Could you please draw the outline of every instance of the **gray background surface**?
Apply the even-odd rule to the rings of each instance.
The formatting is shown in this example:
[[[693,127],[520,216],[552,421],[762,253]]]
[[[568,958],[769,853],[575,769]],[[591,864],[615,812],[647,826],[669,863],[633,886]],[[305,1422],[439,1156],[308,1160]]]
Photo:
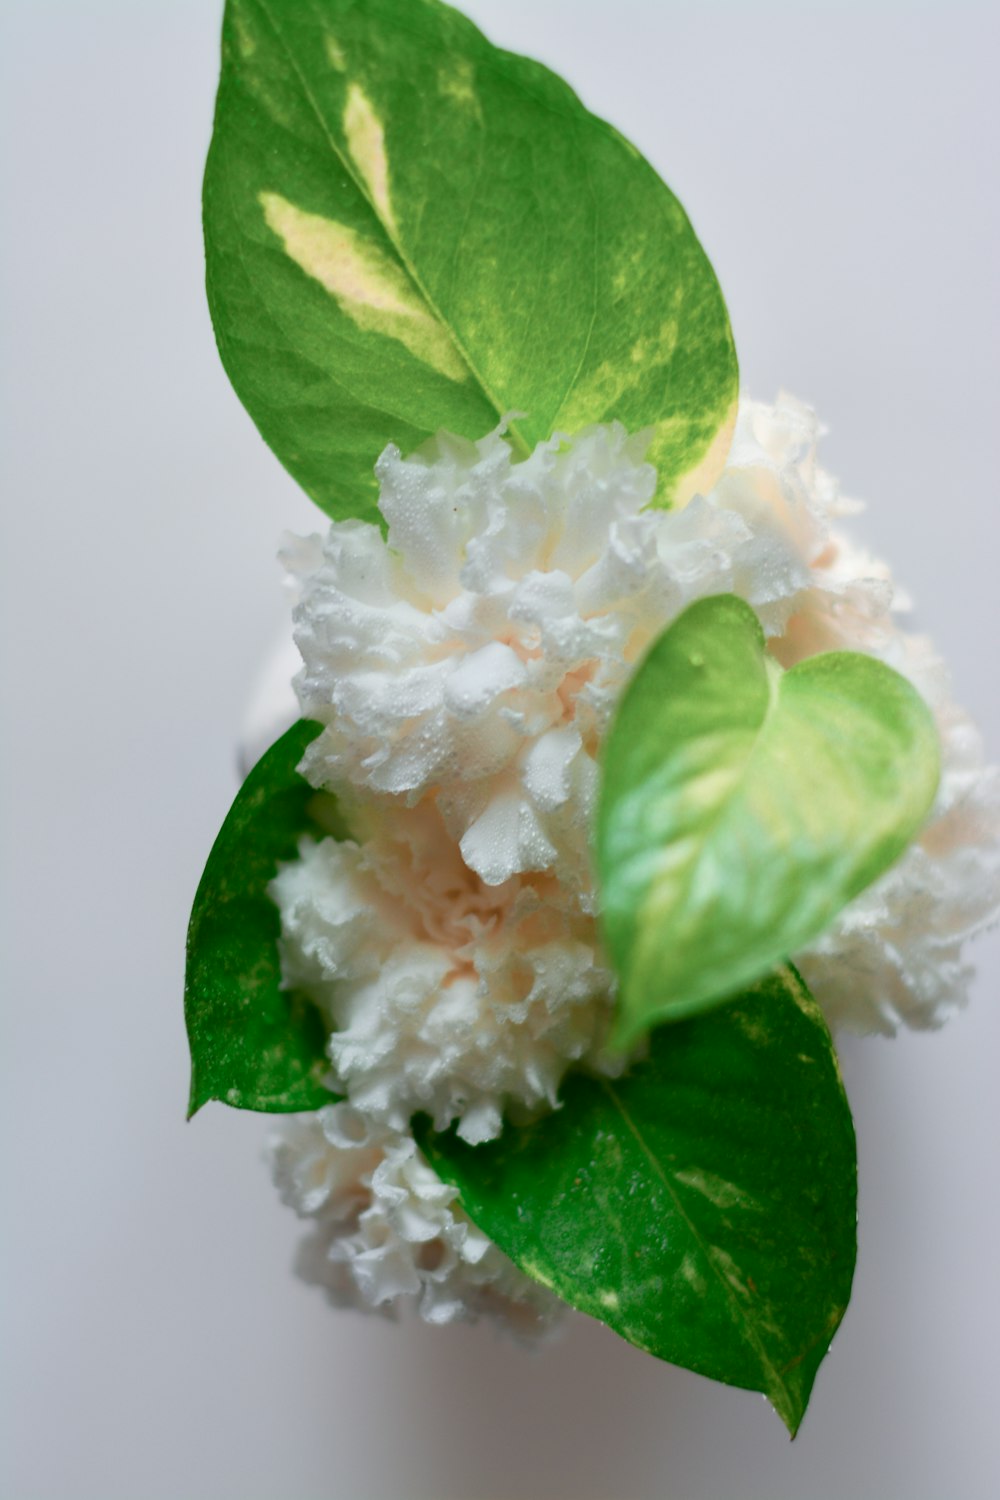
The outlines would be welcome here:
[[[560,1345],[533,1359],[497,1343],[484,1328],[443,1332],[334,1314],[288,1272],[298,1226],[277,1203],[258,1157],[261,1122],[214,1106],[185,1127],[186,1053],[180,1008],[185,919],[202,863],[234,790],[234,738],[259,660],[283,617],[273,550],[281,528],[311,529],[317,517],[263,446],[229,389],[215,353],[202,292],[198,196],[217,65],[218,3],[6,0],[0,42],[2,195],[3,663],[3,1205],[2,1500],[828,1500],[982,1500],[997,1493],[998,1103],[1000,943],[983,940],[976,1003],[939,1036],[848,1044],[844,1058],[862,1152],[861,1252],[854,1300],[794,1446],[758,1396],[725,1390],[646,1359],[582,1319]],[[997,14],[973,5],[670,4],[654,0],[469,0],[467,8],[501,43],[548,59],[648,154],[687,205],[729,300],[747,390],[770,398],[781,385],[813,401],[831,427],[824,462],[871,503],[863,534],[891,559],[953,665],[956,686],[999,753],[997,545]]]

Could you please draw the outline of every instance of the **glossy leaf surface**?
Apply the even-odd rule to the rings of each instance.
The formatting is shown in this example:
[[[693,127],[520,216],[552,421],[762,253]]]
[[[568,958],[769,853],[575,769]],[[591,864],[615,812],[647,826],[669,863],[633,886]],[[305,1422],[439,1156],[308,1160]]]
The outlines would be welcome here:
[[[643,1350],[709,1377],[766,1394],[793,1435],[801,1421],[817,1371],[849,1300],[856,1250],[856,1160],[853,1128],[828,1030],[797,975],[785,969],[727,1008],[653,1033],[649,1058],[617,1081],[574,1075],[562,1086],[562,1107],[526,1128],[507,1128],[498,1141],[475,1147],[423,1127],[420,1143],[438,1174],[455,1185],[468,1215],[527,1273]]]
[[[606,938],[622,987],[617,1039],[625,1044],[655,1022],[690,1015],[738,992],[814,939],[845,904],[879,876],[905,849],[931,808],[939,777],[938,736],[930,711],[909,683],[877,659],[840,651],[808,659],[785,673],[767,654],[761,628],[750,606],[732,595],[720,595],[692,604],[659,638],[624,693],[605,747],[596,843]]]
[[[663,504],[710,482],[725,460],[737,394],[736,362],[726,310],[713,272],[680,205],[642,156],[609,125],[590,115],[567,85],[540,64],[494,48],[461,14],[434,0],[227,0],[222,72],[204,190],[208,294],[220,352],[234,386],[269,444],[312,497],[333,516],[374,515],[373,463],[389,440],[409,452],[441,427],[477,439],[512,412],[511,434],[523,452],[551,434],[618,417],[631,431],[650,426]]]
[[[331,1068],[325,1050],[326,1030],[317,1010],[304,996],[280,989],[279,912],[266,890],[280,863],[296,859],[298,839],[306,832],[327,834],[331,827],[314,819],[317,793],[295,772],[307,745],[320,731],[320,726],[300,720],[269,749],[247,777],[214,844],[197,891],[188,931],[185,1012],[192,1064],[189,1117],[211,1099],[251,1111],[286,1112],[320,1108],[334,1098],[321,1081]],[[320,799],[325,808],[333,799]]]

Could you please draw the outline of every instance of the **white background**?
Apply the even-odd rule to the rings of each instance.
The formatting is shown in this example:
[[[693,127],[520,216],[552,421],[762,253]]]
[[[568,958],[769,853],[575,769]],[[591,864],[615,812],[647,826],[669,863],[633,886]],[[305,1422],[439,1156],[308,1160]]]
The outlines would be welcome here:
[[[198,193],[217,66],[218,2],[7,0],[0,43],[3,347],[3,751],[4,947],[2,1500],[720,1500],[982,1500],[998,1492],[997,1456],[999,943],[983,940],[975,1005],[939,1036],[851,1044],[844,1052],[862,1153],[861,1249],[854,1300],[794,1446],[758,1396],[723,1389],[650,1360],[581,1318],[558,1347],[532,1358],[496,1343],[487,1329],[437,1331],[335,1314],[288,1272],[298,1226],[276,1201],[258,1156],[262,1122],[215,1106],[185,1126],[186,1051],[181,1014],[184,927],[200,868],[234,790],[234,736],[259,659],[283,615],[273,548],[282,527],[311,528],[318,518],[257,437],[218,365],[202,291]],[[727,292],[747,391],[769,397],[782,385],[814,402],[831,427],[824,461],[871,504],[863,534],[893,561],[953,664],[957,690],[1000,753],[997,467],[997,19],[974,5],[675,4],[654,0],[473,0],[466,7],[499,42],[548,59],[649,155],[685,203]]]

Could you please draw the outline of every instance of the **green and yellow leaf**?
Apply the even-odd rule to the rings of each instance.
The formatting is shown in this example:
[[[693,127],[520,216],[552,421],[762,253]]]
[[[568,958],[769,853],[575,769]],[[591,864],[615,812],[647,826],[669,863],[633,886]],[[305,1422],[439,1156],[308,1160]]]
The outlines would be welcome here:
[[[652,428],[649,460],[658,466],[661,504],[709,485],[725,459],[737,395],[736,360],[726,311],[715,276],[678,201],[634,148],[611,127],[588,112],[568,86],[539,63],[496,49],[463,15],[434,0],[227,0],[222,72],[204,192],[208,293],[221,355],[237,392],[275,453],[317,502],[334,517],[375,515],[374,461],[390,440],[409,452],[441,428],[477,439],[513,412],[508,431],[523,453],[551,434],[617,418],[631,430]]]
[[[843,907],[897,859],[922,824],[932,804],[939,778],[939,740],[931,713],[913,687],[885,664],[869,656],[844,651],[815,656],[784,672],[766,652],[763,632],[750,606],[731,594],[694,603],[660,636],[623,695],[605,746],[596,835],[604,934],[622,986],[617,1038],[624,1046],[656,1022],[686,1016],[727,999],[814,940]]]

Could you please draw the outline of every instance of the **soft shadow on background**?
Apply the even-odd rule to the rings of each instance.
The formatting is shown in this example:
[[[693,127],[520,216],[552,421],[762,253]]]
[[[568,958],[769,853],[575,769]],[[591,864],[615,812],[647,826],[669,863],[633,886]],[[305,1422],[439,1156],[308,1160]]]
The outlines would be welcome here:
[[[282,528],[313,529],[320,519],[257,438],[217,362],[202,289],[198,183],[211,120],[221,3],[6,0],[0,39],[4,228],[0,249],[2,312],[4,771],[3,1311],[1,1493],[5,1500],[795,1500],[985,1500],[998,1492],[996,1408],[1000,943],[981,941],[976,1002],[940,1036],[847,1044],[844,1061],[862,1152],[861,1252],[854,1301],[794,1446],[761,1400],[651,1362],[582,1318],[557,1348],[526,1358],[479,1329],[443,1332],[334,1314],[289,1274],[297,1225],[277,1203],[259,1159],[262,1122],[214,1106],[184,1125],[187,1060],[181,1013],[184,926],[199,871],[235,788],[234,740],[256,669],[284,614],[273,550]],[[770,399],[781,385],[814,402],[831,428],[824,463],[871,504],[862,535],[891,560],[953,666],[957,689],[1000,755],[997,475],[997,16],[983,5],[671,4],[666,0],[472,0],[464,7],[502,44],[546,58],[653,160],[689,210],[728,297],[747,391]]]

